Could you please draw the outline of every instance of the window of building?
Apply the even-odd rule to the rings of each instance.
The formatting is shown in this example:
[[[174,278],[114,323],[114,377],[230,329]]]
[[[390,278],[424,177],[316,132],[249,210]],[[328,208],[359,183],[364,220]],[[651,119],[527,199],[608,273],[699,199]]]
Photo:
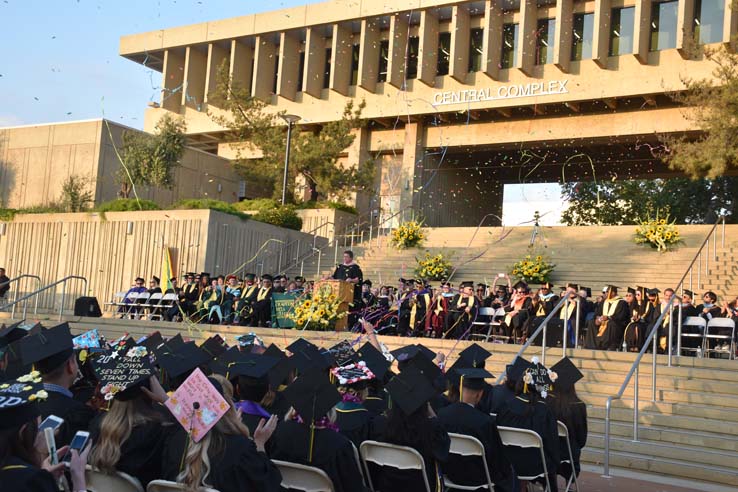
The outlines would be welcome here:
[[[553,63],[553,47],[555,36],[555,19],[539,19],[538,21],[536,35],[536,64],[541,65]]]
[[[389,59],[389,40],[383,40],[380,42],[379,57],[378,82],[386,82],[387,80],[388,65]]]
[[[571,61],[577,61],[592,58],[592,46],[594,22],[594,13],[580,13],[573,16],[573,32]]]
[[[695,37],[701,44],[707,44],[721,42],[723,37],[724,0],[695,0],[694,13],[694,29]]]
[[[273,81],[273,89],[272,93],[277,95],[278,86],[279,74],[280,56],[276,54],[275,61],[275,71]]]
[[[437,61],[437,75],[441,76],[449,74],[450,64],[450,56],[451,34],[450,32],[441,32],[439,35]]]
[[[332,48],[326,48],[326,53],[323,83],[323,88],[327,90],[330,86],[331,67],[332,59]]]
[[[304,69],[305,65],[305,51],[300,52],[298,69],[297,80],[297,92],[302,92],[303,90]]]
[[[674,0],[663,2],[654,2],[652,6],[651,17],[651,23],[650,50],[655,51],[676,48],[678,1]]]
[[[406,79],[411,80],[417,78],[418,70],[419,46],[419,37],[415,36],[409,38],[408,45],[407,61],[406,74]]]
[[[360,57],[360,44],[354,44],[352,48],[352,54],[351,77],[351,81],[350,85],[354,85],[354,86],[358,84],[359,63]]]
[[[519,28],[518,24],[503,24],[503,34],[501,60],[501,68],[506,69],[515,67],[517,63],[517,55],[518,33]]]
[[[484,29],[480,28],[475,28],[470,30],[469,64],[468,72],[477,72],[481,70],[483,49]]]
[[[635,7],[627,7],[625,8],[618,8],[612,9],[611,20],[610,42],[609,47],[609,56],[615,56],[627,54],[631,54],[633,51],[634,19]]]

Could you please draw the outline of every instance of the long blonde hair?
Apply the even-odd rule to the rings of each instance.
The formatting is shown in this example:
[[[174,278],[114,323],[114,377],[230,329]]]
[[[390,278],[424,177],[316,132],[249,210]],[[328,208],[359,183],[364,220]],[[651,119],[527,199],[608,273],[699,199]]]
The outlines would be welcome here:
[[[195,492],[201,487],[214,487],[207,482],[211,467],[210,462],[212,457],[217,456],[224,451],[226,435],[240,435],[246,438],[250,437],[248,429],[242,421],[233,403],[233,387],[227,379],[219,375],[212,375],[211,378],[219,382],[223,389],[223,396],[229,406],[229,410],[203,438],[197,443],[189,439],[183,458],[180,472],[177,477],[177,482],[184,484],[188,492]]]
[[[130,437],[134,427],[153,421],[161,420],[151,407],[145,396],[141,395],[131,400],[113,400],[109,410],[101,419],[99,436],[90,453],[89,460],[90,465],[106,473],[114,473],[121,456],[121,447]]]

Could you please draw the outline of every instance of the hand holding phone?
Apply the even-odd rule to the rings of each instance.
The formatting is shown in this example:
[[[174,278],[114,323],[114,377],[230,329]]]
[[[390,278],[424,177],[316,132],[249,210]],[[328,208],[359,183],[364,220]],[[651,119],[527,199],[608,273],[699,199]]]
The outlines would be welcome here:
[[[61,418],[54,415],[49,415],[41,424],[38,429],[41,431],[45,431],[45,429],[49,428],[55,431],[64,423],[64,419]]]
[[[78,431],[75,435],[70,444],[69,450],[64,457],[62,461],[69,462],[71,459],[71,451],[76,450],[79,454],[84,449],[89,439],[89,432],[85,431]]]

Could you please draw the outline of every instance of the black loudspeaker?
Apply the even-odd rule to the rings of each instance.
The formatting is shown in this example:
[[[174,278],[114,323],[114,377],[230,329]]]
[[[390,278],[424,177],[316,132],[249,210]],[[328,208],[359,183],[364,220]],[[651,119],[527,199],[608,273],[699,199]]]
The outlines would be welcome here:
[[[102,313],[97,299],[94,297],[80,297],[76,299],[74,309],[74,316],[93,317],[101,317]]]

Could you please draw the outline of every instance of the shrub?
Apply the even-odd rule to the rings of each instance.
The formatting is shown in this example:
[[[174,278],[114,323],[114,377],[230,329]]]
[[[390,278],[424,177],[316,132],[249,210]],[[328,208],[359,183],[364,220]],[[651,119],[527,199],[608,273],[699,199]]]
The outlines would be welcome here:
[[[296,205],[296,208],[301,210],[304,209],[332,209],[345,212],[354,214],[358,214],[357,209],[354,207],[340,202],[328,201],[309,201],[305,202],[302,202]]]
[[[41,205],[20,209],[0,208],[0,221],[12,221],[16,215],[23,214],[34,214],[57,213],[65,213],[64,207],[59,204],[60,203],[52,202],[45,205]]]
[[[134,198],[123,198],[104,202],[97,206],[94,211],[102,213],[109,212],[117,212],[149,210],[160,210],[161,208],[154,202],[150,200],[137,200]]]
[[[206,209],[213,210],[229,214],[243,218],[247,218],[247,215],[244,214],[237,208],[233,204],[222,201],[211,199],[187,199],[179,201],[173,205],[174,209],[188,210],[189,209]]]
[[[255,220],[271,224],[277,226],[300,231],[302,228],[302,220],[296,213],[293,206],[286,205],[286,206],[266,210],[262,210],[251,217]]]
[[[89,189],[90,180],[84,176],[78,175],[69,175],[62,185],[61,204],[65,211],[72,212],[80,212],[88,209],[88,204],[94,201],[94,194]]]
[[[267,210],[279,207],[280,203],[276,200],[268,198],[257,198],[259,199],[245,200],[241,201],[233,205],[239,210],[242,211],[258,211]]]

